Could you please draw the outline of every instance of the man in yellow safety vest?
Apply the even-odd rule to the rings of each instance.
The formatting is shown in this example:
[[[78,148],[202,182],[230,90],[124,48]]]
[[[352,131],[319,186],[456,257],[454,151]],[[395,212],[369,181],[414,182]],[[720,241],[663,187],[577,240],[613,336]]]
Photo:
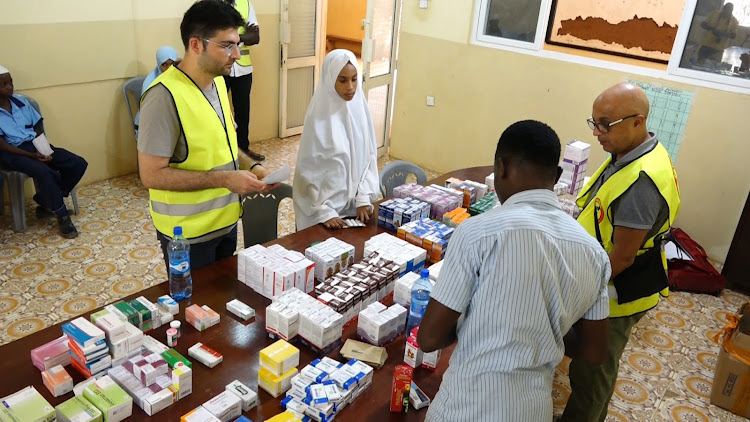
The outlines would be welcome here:
[[[632,83],[620,83],[606,90],[594,101],[592,113],[588,123],[603,149],[611,154],[583,188],[576,202],[581,210],[578,222],[602,244],[610,259],[613,275],[609,285],[610,307],[608,338],[609,353],[600,367],[590,366],[573,354],[570,369],[571,394],[562,421],[604,421],[617,377],[620,357],[627,343],[632,328],[647,311],[658,304],[660,294],[668,294],[665,263],[661,249],[661,239],[674,222],[681,204],[676,176],[670,157],[655,135],[647,130],[646,123],[649,110],[648,98],[642,89]]]
[[[253,69],[249,47],[260,43],[260,31],[256,14],[253,6],[249,0],[224,0],[238,11],[242,17],[244,23],[238,29],[241,43],[240,50],[240,57],[234,64],[230,74],[224,76],[227,87],[232,93],[232,101],[237,127],[237,135],[239,148],[255,160],[260,161],[265,160],[265,156],[249,149],[249,131],[251,100],[250,95],[253,79]]]
[[[240,58],[240,38],[237,28],[244,23],[239,13],[227,3],[210,0],[202,0],[193,4],[184,16],[180,29],[186,55],[179,65],[171,67],[154,80],[142,97],[138,153],[141,180],[150,193],[150,211],[165,258],[168,263],[167,247],[175,226],[181,226],[185,237],[191,245],[191,267],[195,269],[234,254],[237,242],[237,222],[242,213],[241,195],[251,192],[267,192],[277,185],[266,185],[262,180],[268,172],[238,149],[236,132],[223,76],[229,74],[235,61]]]

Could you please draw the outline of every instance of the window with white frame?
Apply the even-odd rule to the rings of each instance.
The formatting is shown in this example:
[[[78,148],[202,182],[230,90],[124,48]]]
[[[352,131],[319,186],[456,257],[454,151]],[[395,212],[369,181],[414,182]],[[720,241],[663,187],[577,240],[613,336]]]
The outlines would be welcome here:
[[[742,88],[741,92],[750,92],[750,0],[685,0],[684,7],[666,71],[643,66],[643,74],[727,90]],[[548,29],[548,22],[555,0],[475,0],[474,24],[471,41],[475,44],[561,60],[623,70],[629,72],[641,73],[639,65],[625,65],[614,57],[611,62],[606,59],[595,59],[576,54],[572,48],[568,54],[545,49],[545,34]],[[608,0],[599,0],[606,6]]]
[[[686,5],[685,12],[677,37],[668,69],[672,74],[750,88],[750,0],[712,1],[712,7],[707,7],[704,0],[689,0]]]
[[[549,0],[479,0],[477,31],[476,37],[485,42],[496,44],[529,49],[538,49],[543,41],[543,26],[540,17],[544,8],[548,6]]]

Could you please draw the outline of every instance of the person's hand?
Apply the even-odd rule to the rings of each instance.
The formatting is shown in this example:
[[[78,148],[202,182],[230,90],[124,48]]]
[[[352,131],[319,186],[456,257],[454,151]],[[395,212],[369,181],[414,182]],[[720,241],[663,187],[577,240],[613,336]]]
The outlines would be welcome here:
[[[264,194],[268,193],[274,189],[275,189],[281,184],[277,183],[275,184],[266,184],[266,187],[260,192]]]
[[[38,152],[34,152],[36,153],[31,153],[33,154],[33,158],[41,162],[50,162],[52,158],[50,157],[52,156],[45,155]]]
[[[267,191],[268,187],[271,186],[258,179],[256,175],[249,171],[243,170],[238,170],[236,171],[232,171],[226,172],[226,178],[225,187],[234,193],[241,194],[246,194],[250,192],[262,192]]]
[[[346,223],[342,219],[338,217],[335,217],[330,219],[323,223],[326,228],[331,229],[340,229],[345,227]]]
[[[264,179],[270,172],[266,168],[261,165],[257,165],[252,169],[252,173],[256,175],[258,179]]]
[[[366,205],[367,206],[362,206],[357,208],[357,219],[363,223],[367,223],[369,220],[372,214],[372,210],[370,206]]]

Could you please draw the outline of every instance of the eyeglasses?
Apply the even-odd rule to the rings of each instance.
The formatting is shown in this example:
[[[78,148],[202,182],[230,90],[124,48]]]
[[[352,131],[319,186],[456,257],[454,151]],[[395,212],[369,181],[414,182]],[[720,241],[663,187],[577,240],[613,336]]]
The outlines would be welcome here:
[[[640,116],[640,114],[635,114],[633,115],[627,116],[617,120],[610,123],[601,123],[597,122],[591,117],[587,118],[586,120],[590,129],[592,130],[597,130],[604,134],[609,133],[611,127],[627,119],[635,117]]]
[[[202,41],[216,45],[224,50],[227,57],[231,56],[236,48],[238,52],[244,47],[244,42],[240,42],[236,44],[234,43],[230,43],[226,45],[209,40],[210,39],[201,38]]]

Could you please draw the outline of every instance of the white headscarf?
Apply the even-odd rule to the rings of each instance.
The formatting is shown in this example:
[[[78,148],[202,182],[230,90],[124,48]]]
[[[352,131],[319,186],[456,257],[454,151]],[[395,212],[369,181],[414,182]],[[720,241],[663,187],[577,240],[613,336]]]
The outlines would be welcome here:
[[[178,53],[173,47],[169,46],[162,46],[157,50],[156,55],[156,67],[146,77],[142,85],[142,89],[141,94],[145,92],[151,84],[162,72],[160,66],[169,60],[172,60],[174,63],[178,58]]]
[[[0,66],[0,75],[8,73],[10,73],[9,70],[1,65]]]
[[[323,62],[320,80],[307,111],[296,165],[293,189],[296,224],[298,231],[335,217],[356,216],[357,207],[370,205],[379,197],[379,182],[377,166],[377,151],[374,128],[369,109],[362,90],[361,73],[357,70],[357,90],[351,102],[343,100],[334,89],[340,71],[349,63],[357,67],[357,59],[351,51],[338,49],[330,52]]]

